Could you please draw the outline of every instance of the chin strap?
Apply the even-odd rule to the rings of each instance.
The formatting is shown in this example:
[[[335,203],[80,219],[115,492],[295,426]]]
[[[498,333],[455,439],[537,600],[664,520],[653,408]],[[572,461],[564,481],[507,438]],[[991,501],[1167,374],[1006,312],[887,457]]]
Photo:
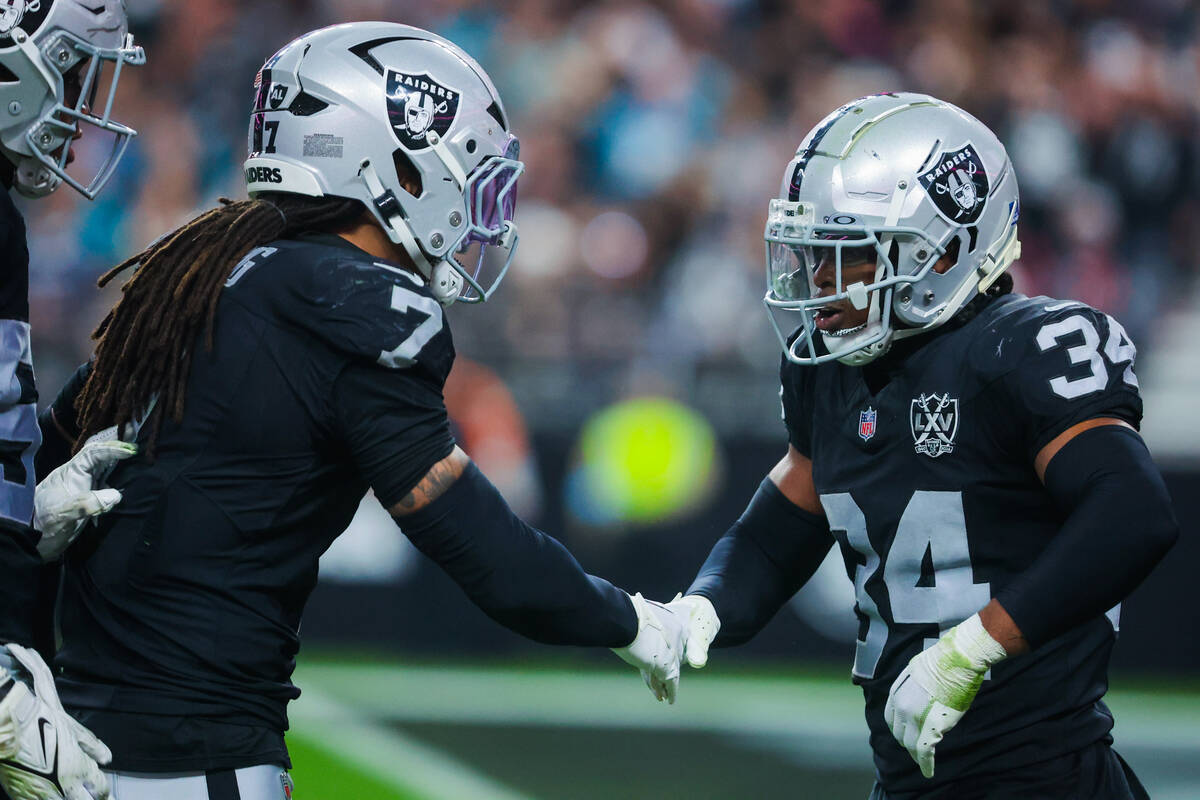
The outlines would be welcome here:
[[[400,245],[410,257],[418,270],[427,281],[432,294],[441,305],[450,306],[457,300],[462,288],[462,278],[446,260],[431,262],[420,247],[402,215],[400,203],[392,191],[385,189],[370,159],[363,159],[360,165],[360,175],[372,199],[373,206],[383,223],[384,230],[392,241]]]
[[[467,184],[467,176],[462,166],[449,150],[443,139],[434,131],[429,131],[425,139],[454,180],[457,188],[461,191]]]
[[[1021,243],[1017,236],[1017,228],[1013,224],[1011,234],[1003,240],[1000,245],[989,250],[985,255],[983,261],[978,268],[980,275],[978,290],[981,294],[985,293],[995,282],[1021,255]]]

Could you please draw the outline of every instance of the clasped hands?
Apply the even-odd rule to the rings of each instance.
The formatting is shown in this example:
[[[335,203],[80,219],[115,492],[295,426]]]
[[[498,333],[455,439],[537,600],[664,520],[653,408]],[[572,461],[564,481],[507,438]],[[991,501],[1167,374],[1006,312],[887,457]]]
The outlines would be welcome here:
[[[658,700],[673,704],[676,698],[682,662],[686,660],[691,667],[699,669],[707,663],[708,649],[720,628],[720,622],[710,600],[700,595],[678,595],[668,604],[644,599],[639,593],[630,596],[638,621],[637,635],[630,645],[612,650],[623,660],[639,669],[647,685]]]
[[[962,718],[978,691],[988,668],[1007,657],[1006,651],[985,630],[978,615],[973,615],[911,660],[892,685],[883,717],[898,742],[908,751],[926,778],[934,776],[934,750],[945,734]],[[659,603],[635,594],[630,597],[638,619],[638,632],[630,646],[613,649],[619,657],[639,669],[648,687],[659,701],[675,702],[682,661],[697,669],[707,664],[708,649],[720,629],[720,621],[711,602],[701,595],[678,596],[668,604]]]

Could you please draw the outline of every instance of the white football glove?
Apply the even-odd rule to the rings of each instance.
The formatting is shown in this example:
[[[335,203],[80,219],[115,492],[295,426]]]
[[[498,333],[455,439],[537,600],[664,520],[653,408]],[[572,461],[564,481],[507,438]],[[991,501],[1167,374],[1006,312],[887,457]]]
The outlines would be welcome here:
[[[934,775],[934,749],[946,733],[958,723],[974,699],[989,668],[1006,657],[1008,653],[986,632],[977,613],[948,631],[935,643],[911,659],[891,687],[884,711],[884,719],[897,741],[908,750],[927,779]]]
[[[719,631],[721,623],[710,600],[702,595],[677,595],[666,607],[677,612],[685,621],[685,658],[691,667],[697,669],[704,667],[707,663],[709,647]]]
[[[8,691],[0,703],[0,784],[13,800],[106,800],[110,793],[108,780],[99,767],[111,762],[111,751],[90,732],[68,715],[59,701],[50,669],[35,651],[10,643],[7,650],[32,676],[33,690],[0,667],[0,692]]]
[[[625,648],[613,648],[613,652],[623,660],[639,669],[647,685],[660,702],[665,698],[671,705],[675,702],[680,673],[680,664],[684,649],[684,618],[663,604],[645,599],[638,593],[630,597],[638,618],[638,632],[633,642]]]
[[[42,559],[47,562],[57,559],[78,535],[88,520],[109,511],[122,500],[121,492],[111,488],[99,488],[117,462],[137,454],[137,445],[119,440],[115,426],[89,438],[78,453],[43,479],[36,487],[34,527],[42,533],[37,547]]]

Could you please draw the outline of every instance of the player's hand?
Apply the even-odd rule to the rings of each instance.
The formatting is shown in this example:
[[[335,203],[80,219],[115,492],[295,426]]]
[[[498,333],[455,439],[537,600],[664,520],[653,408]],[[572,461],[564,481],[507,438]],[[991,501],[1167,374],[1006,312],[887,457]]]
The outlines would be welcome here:
[[[707,663],[709,647],[720,629],[720,621],[709,598],[699,595],[683,595],[677,594],[673,601],[666,606],[676,612],[685,620],[684,657],[691,667],[697,669],[704,667]]]
[[[32,691],[19,679],[2,669],[3,683],[0,693],[7,691],[0,703],[0,783],[12,800],[108,800],[109,781],[99,767],[111,762],[111,751],[90,732],[68,715],[59,701],[50,669],[35,651],[10,643],[7,648],[13,657],[32,677]]]
[[[934,749],[946,733],[957,724],[974,699],[989,668],[1006,657],[1006,651],[986,632],[977,613],[948,631],[934,644],[910,660],[891,687],[884,711],[884,719],[897,741],[908,750],[927,779],[934,775]]]
[[[612,649],[620,658],[639,669],[647,685],[660,702],[665,698],[671,705],[675,702],[680,674],[680,663],[683,656],[686,618],[666,605],[645,599],[638,593],[630,597],[638,618],[638,632],[633,642],[626,647]]]
[[[108,512],[120,502],[122,495],[117,489],[100,488],[114,464],[137,453],[137,445],[119,440],[117,428],[113,427],[90,437],[77,454],[49,474],[36,486],[34,527],[42,533],[37,548],[43,560],[49,562],[59,557],[76,537],[90,518]]]

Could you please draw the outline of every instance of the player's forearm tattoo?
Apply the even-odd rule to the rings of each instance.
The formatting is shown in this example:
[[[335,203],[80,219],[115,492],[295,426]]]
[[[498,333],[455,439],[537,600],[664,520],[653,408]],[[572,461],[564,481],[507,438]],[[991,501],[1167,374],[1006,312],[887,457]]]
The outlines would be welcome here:
[[[450,455],[433,466],[417,486],[390,508],[390,513],[394,516],[403,516],[414,512],[430,504],[444,493],[461,475],[469,461],[469,457],[460,449],[456,447]]]

